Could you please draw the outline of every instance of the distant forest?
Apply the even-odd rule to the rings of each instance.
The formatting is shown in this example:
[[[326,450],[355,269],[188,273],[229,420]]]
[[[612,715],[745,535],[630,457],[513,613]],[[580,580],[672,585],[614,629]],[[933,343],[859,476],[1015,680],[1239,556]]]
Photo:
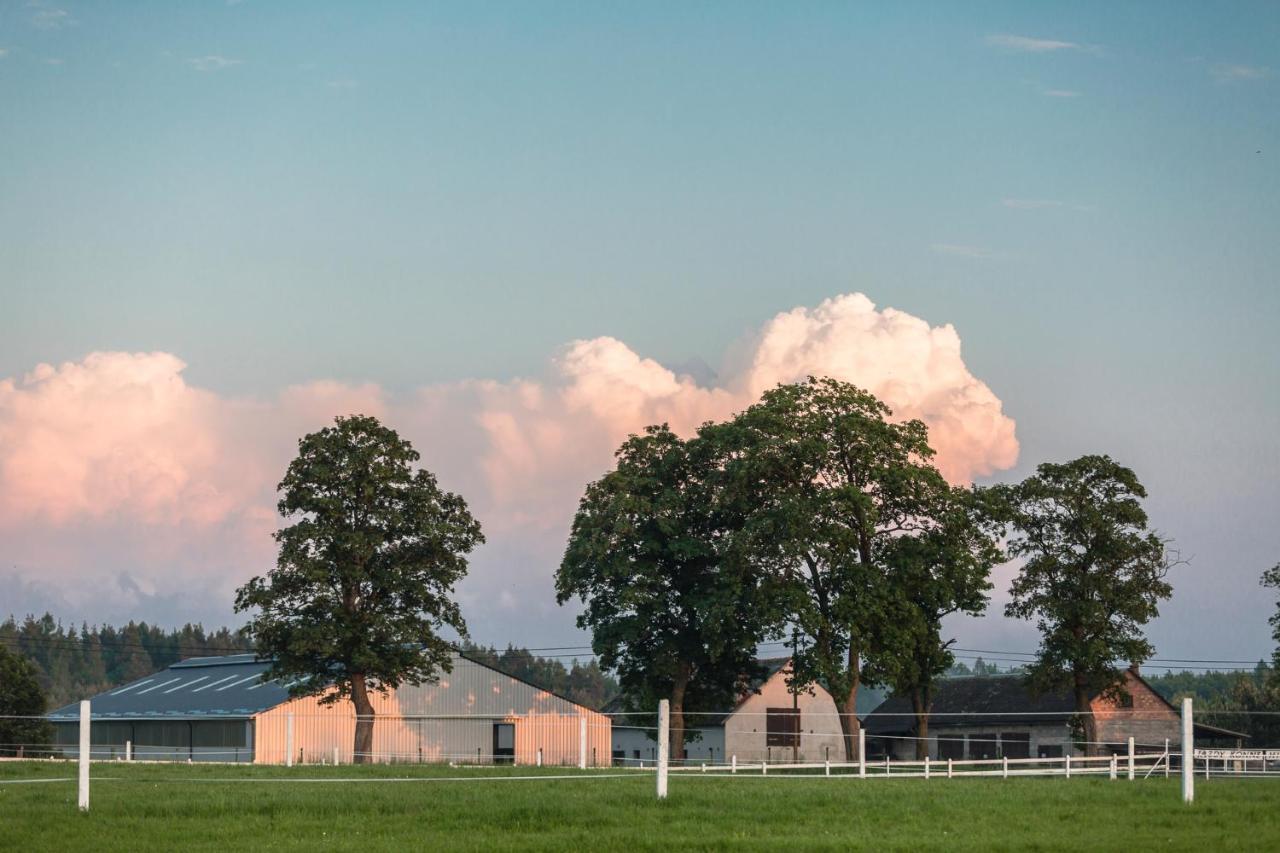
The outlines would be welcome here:
[[[23,655],[35,664],[50,710],[150,674],[186,658],[252,652],[252,644],[236,631],[223,627],[209,632],[199,624],[170,629],[132,621],[120,629],[109,625],[65,627],[49,613],[39,618],[29,616],[20,622],[11,617],[0,623],[0,646]],[[596,709],[615,696],[619,687],[592,659],[584,663],[573,660],[568,668],[559,659],[538,657],[526,649],[509,647],[501,653],[495,648],[464,644],[462,650],[469,656],[496,669]]]
[[[179,629],[168,629],[132,621],[123,627],[97,626],[64,627],[49,613],[39,618],[29,616],[19,623],[12,616],[0,624],[0,645],[23,655],[34,663],[51,709],[153,673],[185,658],[232,654],[251,650],[251,644],[236,632],[226,628],[208,632],[200,625],[188,624]]]

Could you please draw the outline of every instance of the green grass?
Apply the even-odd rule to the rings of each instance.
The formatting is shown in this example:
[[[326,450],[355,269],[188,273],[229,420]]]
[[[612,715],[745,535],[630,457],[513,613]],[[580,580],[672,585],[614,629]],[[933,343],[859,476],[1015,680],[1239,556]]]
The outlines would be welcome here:
[[[720,778],[672,775],[668,801],[656,801],[651,774],[616,777],[547,768],[542,773],[576,778],[498,782],[496,775],[533,775],[534,769],[452,769],[445,767],[251,767],[97,764],[89,814],[76,812],[76,783],[0,784],[0,850],[239,850],[529,849],[562,851],[707,849],[1042,850],[1280,850],[1280,779],[1198,780],[1195,805],[1181,804],[1177,780],[1113,781],[1101,778],[919,780],[799,779],[779,775]],[[73,763],[0,762],[0,780],[74,777]],[[305,778],[369,780],[323,783],[281,781]],[[469,781],[423,781],[461,777]]]

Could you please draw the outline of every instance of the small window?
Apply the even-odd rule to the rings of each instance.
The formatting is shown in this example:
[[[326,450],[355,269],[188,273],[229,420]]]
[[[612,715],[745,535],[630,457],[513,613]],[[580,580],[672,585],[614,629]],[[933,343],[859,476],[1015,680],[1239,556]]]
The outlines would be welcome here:
[[[775,708],[771,707],[767,709],[766,724],[766,746],[798,747],[800,740],[800,714],[798,709],[792,708]]]
[[[1063,757],[1063,747],[1060,745],[1040,745],[1038,748],[1038,757],[1048,759],[1059,759]]]
[[[938,749],[938,755],[941,760],[953,759],[954,760],[963,760],[964,756],[965,739],[963,735],[948,735],[937,737]]]
[[[1118,706],[1121,708],[1132,709],[1134,706],[1133,694],[1126,692],[1118,696]]]
[[[977,733],[969,736],[969,754],[971,759],[994,759],[1000,757],[995,733]]]
[[[1025,759],[1030,757],[1030,733],[1014,733],[1006,732],[1001,734],[1001,744],[1003,756],[1010,759]]]

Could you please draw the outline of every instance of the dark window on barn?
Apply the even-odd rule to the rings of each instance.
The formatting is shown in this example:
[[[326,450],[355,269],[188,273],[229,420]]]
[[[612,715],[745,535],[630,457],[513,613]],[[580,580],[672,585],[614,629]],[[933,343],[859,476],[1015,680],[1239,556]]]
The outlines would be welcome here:
[[[1011,759],[1024,759],[1030,757],[1030,733],[1011,733],[1007,732],[1001,734],[1001,744],[1003,757]]]
[[[766,729],[766,746],[799,747],[800,717],[798,709],[788,708],[767,708]]]
[[[1038,758],[1050,758],[1055,759],[1063,757],[1063,747],[1060,745],[1040,745],[1038,748]]]
[[[971,759],[992,759],[999,758],[997,739],[995,733],[977,733],[969,736],[969,753]]]
[[[633,758],[637,760],[641,758],[641,752],[638,748],[633,751]]]
[[[965,741],[963,735],[938,736],[938,755],[941,760],[953,759],[954,760],[963,760],[964,754]]]
[[[1121,708],[1133,708],[1134,704],[1133,694],[1126,692],[1119,695],[1117,704]]]

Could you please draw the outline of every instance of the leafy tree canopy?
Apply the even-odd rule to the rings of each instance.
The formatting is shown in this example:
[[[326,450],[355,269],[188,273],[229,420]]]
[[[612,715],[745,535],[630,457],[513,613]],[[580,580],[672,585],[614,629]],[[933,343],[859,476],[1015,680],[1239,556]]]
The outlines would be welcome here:
[[[39,683],[36,668],[25,658],[0,646],[0,755],[16,755],[21,750],[24,755],[32,754],[48,747],[52,739],[52,726],[48,721],[40,718],[46,711],[46,696]]]
[[[394,688],[405,682],[429,682],[450,665],[452,645],[438,634],[445,627],[465,636],[465,622],[451,593],[467,569],[466,556],[484,539],[463,498],[440,489],[432,473],[412,467],[420,458],[409,442],[370,416],[336,418],[335,424],[299,440],[299,451],[279,486],[279,513],[292,523],[275,534],[280,548],[276,567],[266,577],[255,577],[237,591],[236,610],[254,612],[247,628],[260,655],[272,658],[271,677],[298,680],[290,690],[298,695],[323,694],[326,703],[350,696],[362,720],[374,714],[367,692]],[[357,757],[371,746],[371,719],[367,728],[357,725]]]
[[[875,640],[894,612],[894,592],[888,580],[886,559],[900,537],[917,535],[936,526],[929,514],[948,487],[931,460],[925,424],[917,420],[892,422],[890,409],[872,395],[846,382],[812,377],[806,382],[778,386],[764,393],[761,401],[718,429],[734,450],[727,465],[734,488],[740,489],[753,510],[741,535],[745,549],[782,591],[788,618],[808,640],[795,650],[795,684],[819,683],[836,698],[845,728],[846,751],[852,755],[857,688],[863,679],[873,683],[884,679],[886,658],[893,650]]]
[[[1063,464],[1042,463],[1035,474],[1016,486],[1000,487],[1005,509],[1013,530],[1008,553],[1026,560],[1012,586],[1007,616],[1035,620],[1043,636],[1038,657],[1030,669],[1033,684],[1045,690],[1066,687],[1074,690],[1077,711],[1088,711],[1089,696],[1120,690],[1125,662],[1144,662],[1153,652],[1142,627],[1157,615],[1159,603],[1171,595],[1172,588],[1165,578],[1171,562],[1162,539],[1148,528],[1148,517],[1140,502],[1148,495],[1133,471],[1104,456],[1091,455]],[[1094,742],[1092,717],[1085,717],[1085,733]]]
[[[633,707],[653,707],[660,697],[672,702],[672,748],[678,757],[683,739],[684,708],[720,709],[729,706],[759,668],[753,652],[768,630],[770,601],[750,567],[731,552],[729,535],[743,512],[719,487],[722,449],[710,435],[683,441],[665,425],[648,427],[643,435],[630,437],[617,452],[615,468],[585,490],[556,579],[557,597],[561,604],[576,596],[586,605],[577,623],[592,633],[593,648],[604,667],[616,671],[623,691]]]
[[[1276,613],[1268,619],[1273,631],[1272,636],[1277,645],[1273,655],[1273,668],[1280,671],[1280,601],[1278,599]],[[1280,596],[1280,563],[1263,573],[1261,582],[1264,587],[1268,587],[1276,591]]]

